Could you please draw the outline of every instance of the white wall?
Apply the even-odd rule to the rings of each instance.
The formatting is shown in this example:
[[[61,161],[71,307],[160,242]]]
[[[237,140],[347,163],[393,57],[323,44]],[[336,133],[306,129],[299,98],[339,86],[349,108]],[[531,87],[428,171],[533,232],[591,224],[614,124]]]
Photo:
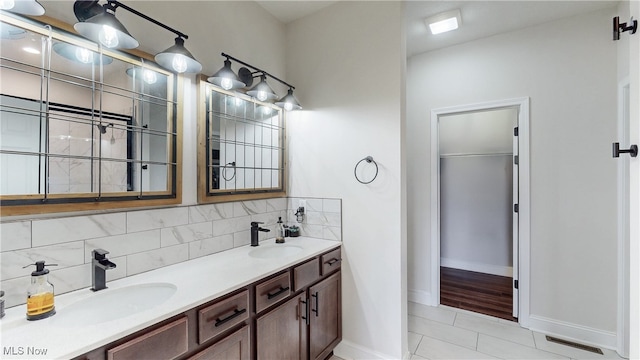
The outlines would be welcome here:
[[[289,192],[291,196],[313,196],[343,198],[343,341],[335,353],[347,358],[400,358],[407,352],[406,335],[406,288],[402,287],[404,276],[401,161],[402,127],[404,48],[403,41],[402,4],[398,2],[339,2],[314,14],[289,24],[287,28],[287,80],[296,85],[296,94],[306,111],[290,113],[287,120],[289,163]],[[372,155],[379,167],[378,177],[369,185],[361,185],[354,177],[354,165],[367,155]]]
[[[407,120],[408,163],[409,219],[409,289],[414,298],[424,296],[430,289],[430,257],[429,200],[429,152],[430,146],[429,111],[436,108],[527,96],[531,98],[530,122],[531,162],[531,260],[530,299],[531,319],[537,319],[535,326],[592,338],[586,340],[615,347],[617,275],[616,240],[616,169],[610,153],[611,142],[616,133],[616,50],[611,38],[612,8],[491,37],[415,56],[408,61]]]

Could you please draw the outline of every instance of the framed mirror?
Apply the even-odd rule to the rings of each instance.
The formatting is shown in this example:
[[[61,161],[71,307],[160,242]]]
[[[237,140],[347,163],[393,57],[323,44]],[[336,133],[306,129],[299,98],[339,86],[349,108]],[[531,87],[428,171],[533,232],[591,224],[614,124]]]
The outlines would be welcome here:
[[[207,82],[205,77],[200,77],[199,82],[199,104],[198,137],[199,141],[198,152],[198,197],[200,203],[207,203],[266,198],[285,196],[285,130],[284,111],[275,105],[258,101],[240,93],[223,90]]]
[[[135,207],[180,203],[179,129],[178,102],[178,78],[150,61],[150,57],[103,49],[95,44],[45,24],[2,13],[1,17],[0,74],[2,81],[0,87],[0,202],[3,216],[34,213]]]

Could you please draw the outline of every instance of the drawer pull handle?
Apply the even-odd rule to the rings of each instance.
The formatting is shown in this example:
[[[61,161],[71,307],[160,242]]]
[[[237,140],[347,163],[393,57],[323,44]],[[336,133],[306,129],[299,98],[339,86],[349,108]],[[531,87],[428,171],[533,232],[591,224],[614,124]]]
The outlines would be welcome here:
[[[222,319],[218,318],[213,326],[218,327],[228,322],[246,312],[246,308],[241,310],[235,309],[232,314]]]
[[[340,260],[336,258],[333,258],[325,262],[326,263],[330,266],[331,266],[335,263],[340,262]]]
[[[287,287],[284,287],[280,286],[279,289],[274,293],[270,293],[272,292],[267,293],[267,298],[270,300],[276,297],[289,290],[291,288]]]

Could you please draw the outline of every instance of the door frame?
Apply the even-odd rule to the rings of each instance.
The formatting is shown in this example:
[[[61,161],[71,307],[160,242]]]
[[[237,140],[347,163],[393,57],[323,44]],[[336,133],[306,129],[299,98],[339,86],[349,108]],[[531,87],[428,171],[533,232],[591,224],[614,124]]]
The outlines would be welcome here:
[[[617,211],[618,267],[617,342],[617,353],[624,357],[629,357],[629,340],[628,335],[630,327],[630,291],[629,287],[630,261],[630,179],[630,157],[622,156],[617,161]],[[627,77],[618,83],[618,106],[617,139],[622,147],[627,147],[630,143],[631,99],[630,95],[631,89],[630,79]]]
[[[431,176],[430,200],[431,240],[431,285],[430,289],[432,305],[436,306],[440,305],[440,179],[439,144],[439,117],[448,114],[511,107],[518,108],[518,120],[519,136],[518,140],[519,172],[518,247],[517,269],[513,270],[518,272],[519,284],[518,294],[519,322],[521,326],[528,327],[530,308],[529,302],[530,268],[530,160],[529,145],[529,120],[530,114],[529,107],[530,97],[517,98],[441,108],[431,110],[430,128],[431,136],[430,172]]]

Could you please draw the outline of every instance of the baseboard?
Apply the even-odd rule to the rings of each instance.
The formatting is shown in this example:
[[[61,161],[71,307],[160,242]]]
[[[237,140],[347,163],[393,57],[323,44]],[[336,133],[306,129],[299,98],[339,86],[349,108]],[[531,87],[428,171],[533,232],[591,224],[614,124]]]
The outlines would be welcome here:
[[[440,264],[442,267],[446,267],[464,270],[484,273],[496,275],[500,276],[511,277],[513,276],[513,268],[508,266],[502,266],[487,264],[471,262],[466,261],[447,258],[440,258]]]
[[[569,323],[534,315],[529,315],[528,329],[539,332],[580,343],[584,343],[588,345],[593,345],[609,349],[616,351],[617,345],[617,335],[613,332],[609,332],[580,325]]]
[[[336,347],[334,350],[334,355],[346,360],[357,360],[361,359],[374,360],[378,360],[395,359],[394,357],[384,354],[375,351],[353,343],[345,340],[342,340]],[[404,358],[408,359],[407,354],[405,354]]]
[[[436,305],[432,304],[433,300],[432,302],[431,292],[429,292],[421,290],[408,290],[407,297],[408,295],[408,301],[430,306],[436,306],[437,304]]]

